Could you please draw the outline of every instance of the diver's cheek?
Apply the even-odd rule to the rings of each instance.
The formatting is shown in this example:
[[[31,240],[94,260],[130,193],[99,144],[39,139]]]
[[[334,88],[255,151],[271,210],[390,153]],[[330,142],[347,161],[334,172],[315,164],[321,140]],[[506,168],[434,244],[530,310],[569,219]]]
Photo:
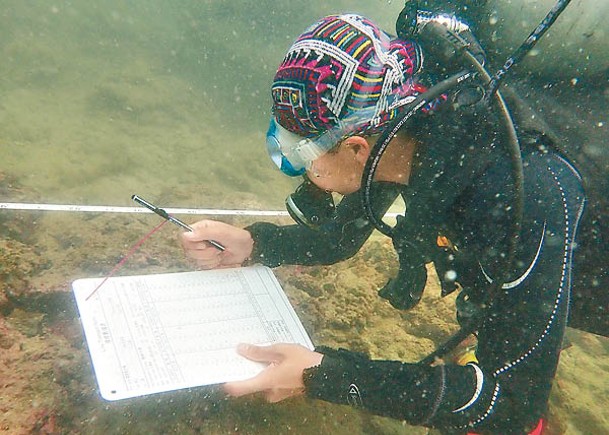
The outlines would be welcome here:
[[[333,178],[329,172],[325,170],[319,170],[314,163],[309,170],[308,168],[306,171],[307,176],[312,183],[318,187],[322,189],[326,190],[328,186],[333,184],[332,180]]]

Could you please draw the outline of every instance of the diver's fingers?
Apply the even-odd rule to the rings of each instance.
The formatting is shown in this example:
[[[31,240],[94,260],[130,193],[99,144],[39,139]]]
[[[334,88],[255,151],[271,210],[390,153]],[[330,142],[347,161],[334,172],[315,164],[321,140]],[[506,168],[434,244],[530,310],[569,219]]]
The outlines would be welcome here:
[[[193,225],[193,231],[184,232],[180,234],[179,239],[186,255],[195,261],[198,266],[207,269],[217,267],[221,262],[220,254],[223,252],[207,243],[209,237],[207,229],[210,224],[213,225],[213,221],[200,221]]]
[[[180,240],[182,244],[185,248],[196,249],[199,245],[203,245],[205,241],[209,239],[209,237],[206,233],[205,227],[198,226],[196,230],[193,225],[193,231],[185,231],[180,234]]]
[[[285,359],[285,353],[283,350],[282,344],[276,344],[265,346],[261,346],[250,344],[246,344],[242,343],[237,346],[237,352],[242,356],[253,361],[269,363],[278,363]]]
[[[192,249],[185,249],[185,255],[195,262],[200,268],[207,269],[221,267],[225,267],[224,262],[229,258],[230,264],[234,263],[234,261],[230,260],[230,253],[225,251],[224,252],[214,247],[206,246],[202,246]]]
[[[241,381],[230,382],[223,385],[223,389],[229,396],[238,397],[249,394],[265,391],[271,387],[272,383],[270,380],[272,376],[269,371],[273,368],[267,367],[255,377]]]
[[[276,402],[292,396],[299,395],[304,392],[303,373],[304,369],[321,363],[323,355],[296,344],[281,343],[268,346],[239,345],[237,349],[239,354],[253,361],[268,363],[267,367],[255,377],[247,380],[228,383],[224,385],[224,389],[230,396],[240,396],[263,391],[267,401]]]
[[[189,236],[194,241],[212,240],[228,242],[232,238],[234,233],[242,230],[234,226],[223,222],[211,220],[201,220],[191,225],[192,231]]]
[[[185,249],[186,255],[195,260],[210,260],[218,258],[222,252],[216,248],[212,247],[208,245],[206,246],[202,243],[197,245],[194,247]]]
[[[259,346],[248,344],[239,344],[236,351],[241,355],[253,361],[262,362],[269,364],[264,370],[255,377],[241,381],[230,382],[224,385],[225,392],[231,396],[237,397],[258,392],[267,390],[274,387],[273,379],[276,368],[274,365],[283,359],[283,355],[275,350],[275,345],[267,346]]]
[[[196,261],[199,266],[204,268],[225,267],[234,267],[242,265],[244,261],[248,259],[252,253],[254,242],[249,231],[221,222],[209,220],[205,220],[194,223],[192,226],[193,231],[180,234],[180,241],[186,253],[186,255]],[[224,247],[224,251],[210,244],[211,239]]]

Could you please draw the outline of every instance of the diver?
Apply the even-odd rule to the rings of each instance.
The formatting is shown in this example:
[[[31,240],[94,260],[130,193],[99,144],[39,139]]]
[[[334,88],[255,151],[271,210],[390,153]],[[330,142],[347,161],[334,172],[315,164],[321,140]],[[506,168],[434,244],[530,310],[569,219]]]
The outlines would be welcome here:
[[[231,397],[260,392],[272,403],[297,395],[361,407],[373,413],[452,433],[541,433],[567,320],[576,232],[585,201],[580,174],[570,162],[535,132],[522,132],[523,205],[521,218],[517,216],[518,184],[504,143],[509,140],[496,113],[475,104],[465,110],[456,110],[450,93],[443,93],[425,104],[397,134],[392,136],[374,172],[372,186],[373,210],[379,220],[399,195],[407,207],[390,234],[400,262],[399,274],[379,291],[398,309],[407,309],[419,302],[427,277],[426,263],[434,263],[445,295],[459,289],[458,319],[464,323],[481,311],[487,313],[476,326],[477,346],[475,357],[464,365],[415,363],[379,360],[349,350],[320,347],[313,352],[299,345],[281,344],[264,347],[245,344],[237,349],[244,357],[271,364],[256,378],[224,385]],[[180,239],[187,254],[203,269],[259,263],[272,267],[284,264],[329,265],[355,255],[375,228],[363,205],[362,178],[375,144],[385,128],[454,65],[435,60],[431,48],[416,39],[392,38],[371,21],[356,14],[327,16],[299,35],[279,66],[271,88],[272,115],[266,141],[271,157],[285,175],[306,177],[299,193],[287,202],[299,224],[283,226],[260,222],[243,229],[210,219],[197,222]],[[216,240],[227,248],[221,252],[204,241]],[[343,194],[342,200],[334,205],[327,192]],[[490,300],[487,294],[494,282],[497,291]],[[521,221],[516,235],[513,231],[515,218]]]

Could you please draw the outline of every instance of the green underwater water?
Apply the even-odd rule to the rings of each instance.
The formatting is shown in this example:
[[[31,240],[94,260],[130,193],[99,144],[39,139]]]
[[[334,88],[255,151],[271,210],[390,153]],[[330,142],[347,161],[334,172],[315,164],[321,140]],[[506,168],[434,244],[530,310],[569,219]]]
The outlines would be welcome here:
[[[250,1],[112,2],[3,2],[0,11],[0,145],[2,149],[2,169],[17,177],[23,185],[36,190],[43,202],[128,205],[131,192],[162,200],[165,206],[216,207],[216,201],[235,192],[249,194],[262,204],[281,208],[285,192],[290,189],[290,180],[280,177],[265,153],[264,134],[268,125],[270,101],[269,86],[275,70],[294,37],[316,19],[333,11],[352,10],[370,14],[381,22],[390,22],[399,9],[392,2],[327,3],[317,2]]]
[[[264,139],[270,113],[269,87],[275,70],[294,37],[322,15],[338,12],[360,12],[391,31],[403,2],[389,0],[325,1],[215,0],[191,1],[33,1],[0,0],[0,202],[14,202],[130,206],[134,192],[164,207],[282,209],[285,196],[294,189],[294,181],[282,176],[267,156]],[[0,375],[14,374],[14,380],[0,379],[0,433],[246,433],[250,434],[301,433],[423,434],[428,431],[360,413],[346,407],[302,400],[270,406],[257,399],[224,400],[218,391],[196,390],[109,404],[96,395],[96,386],[69,292],[69,283],[78,277],[103,275],[158,220],[152,216],[12,212],[0,210],[0,291],[17,291],[22,297],[17,304],[0,297],[0,320],[18,332],[4,332],[0,321],[0,354],[10,355],[1,361]],[[551,402],[555,433],[608,433],[609,425],[603,403],[609,392],[608,341],[570,330],[571,347],[565,351]],[[166,231],[147,243],[123,272],[147,273],[188,269],[172,230]],[[288,271],[281,274],[302,273],[314,282],[321,276],[331,281],[328,270]],[[314,337],[323,343],[342,343],[320,325]],[[364,350],[383,349],[383,340],[358,343]],[[294,299],[303,303],[305,317],[318,311],[306,309],[307,296],[293,291]],[[342,338],[346,347],[354,332],[347,331]],[[249,219],[234,219],[236,224],[248,224]],[[452,327],[448,319],[439,329]]]

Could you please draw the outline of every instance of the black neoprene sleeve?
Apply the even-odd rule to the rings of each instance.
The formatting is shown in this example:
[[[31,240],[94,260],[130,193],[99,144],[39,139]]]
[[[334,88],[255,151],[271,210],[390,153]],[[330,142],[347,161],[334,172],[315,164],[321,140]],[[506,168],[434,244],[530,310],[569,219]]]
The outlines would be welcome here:
[[[302,225],[280,226],[265,222],[258,222],[245,228],[251,233],[255,243],[250,261],[274,267],[284,264],[317,265],[333,264],[355,255],[373,231],[374,227],[366,218],[362,203],[361,193],[357,192],[343,198],[337,206],[334,219],[318,229],[310,229]],[[396,199],[400,189],[395,185],[388,183],[375,183],[373,193],[373,204],[378,216],[382,216]]]
[[[365,355],[340,349],[336,350],[324,347],[315,349],[324,354],[321,365],[305,371],[304,380],[308,397],[336,403],[341,403],[363,408],[376,414],[407,421],[411,424],[433,426],[441,422],[451,424],[466,424],[469,419],[467,413],[457,415],[449,411],[460,408],[472,393],[472,386],[476,384],[476,372],[472,367],[450,366],[441,365],[434,367],[411,363],[368,359]],[[492,384],[481,395],[482,401],[492,394]]]

